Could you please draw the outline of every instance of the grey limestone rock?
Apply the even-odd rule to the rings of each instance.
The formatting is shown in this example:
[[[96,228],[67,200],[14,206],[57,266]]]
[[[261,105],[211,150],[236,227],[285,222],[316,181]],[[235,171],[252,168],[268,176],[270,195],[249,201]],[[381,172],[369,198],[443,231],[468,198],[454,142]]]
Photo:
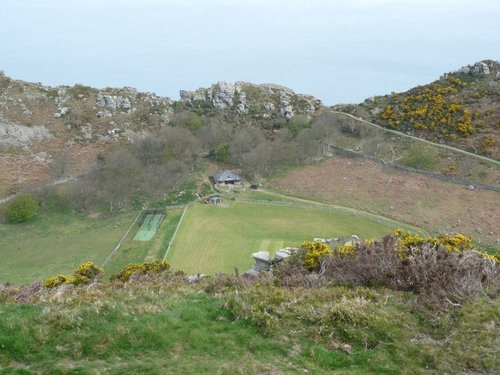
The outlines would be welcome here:
[[[5,122],[0,116],[0,144],[4,144],[17,147],[21,147],[26,148],[34,141],[39,141],[45,139],[49,139],[53,137],[48,130],[44,127],[40,126],[35,126],[31,127]]]
[[[130,102],[129,98],[121,96],[102,94],[104,93],[99,93],[96,98],[96,104],[102,107],[105,107],[107,111],[115,112],[116,110],[120,110],[126,113],[130,113],[132,110],[132,106]]]
[[[269,270],[270,269],[271,263],[270,255],[268,251],[261,251],[254,253],[250,256],[254,259],[256,263],[254,264],[253,269],[257,271]]]

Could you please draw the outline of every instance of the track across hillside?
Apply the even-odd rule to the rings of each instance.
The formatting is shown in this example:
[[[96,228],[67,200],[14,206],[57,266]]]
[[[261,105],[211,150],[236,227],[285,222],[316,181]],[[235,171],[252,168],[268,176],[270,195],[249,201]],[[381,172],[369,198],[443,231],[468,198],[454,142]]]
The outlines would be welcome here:
[[[446,149],[469,156],[485,161],[495,164],[500,166],[500,161],[466,151],[452,146],[437,143],[426,140],[425,139],[409,135],[392,129],[386,128],[361,118],[355,116],[351,114],[339,111],[329,110],[329,112],[344,115],[358,121],[362,123],[376,128],[385,131],[392,133],[396,135],[404,137],[430,145],[444,149]]]

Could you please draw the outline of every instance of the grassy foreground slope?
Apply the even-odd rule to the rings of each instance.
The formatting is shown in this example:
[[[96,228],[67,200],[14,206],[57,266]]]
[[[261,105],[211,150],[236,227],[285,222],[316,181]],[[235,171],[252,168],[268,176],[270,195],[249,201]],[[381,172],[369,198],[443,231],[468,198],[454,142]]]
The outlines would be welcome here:
[[[286,246],[299,246],[303,241],[318,237],[325,238],[347,236],[354,234],[369,238],[376,238],[390,232],[392,228],[383,223],[347,212],[326,211],[316,208],[294,206],[292,201],[289,206],[268,204],[261,202],[238,202],[226,201],[224,205],[218,206],[197,204],[188,209],[167,257],[168,261],[176,267],[190,273],[201,273],[234,272],[235,267],[242,271],[249,269],[254,262],[250,256],[255,251],[266,250],[272,253]]]
[[[307,289],[299,287],[280,288],[264,280],[251,282],[229,277],[208,278],[197,284],[189,284],[182,278],[171,274],[157,279],[118,284],[102,284],[71,289],[43,290],[34,296],[25,290],[0,289],[0,372],[7,374],[268,374],[455,374],[459,373],[494,374],[499,368],[498,301],[477,300],[457,309],[434,313],[421,307],[415,294],[382,289],[350,288],[335,286]],[[22,304],[12,301],[22,294]]]

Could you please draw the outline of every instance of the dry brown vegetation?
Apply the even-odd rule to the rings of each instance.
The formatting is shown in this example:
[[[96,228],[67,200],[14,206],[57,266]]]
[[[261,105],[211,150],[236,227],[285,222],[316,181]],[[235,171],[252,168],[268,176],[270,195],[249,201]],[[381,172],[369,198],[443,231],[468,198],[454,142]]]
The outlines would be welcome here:
[[[289,194],[309,197],[378,214],[427,229],[432,232],[462,232],[473,237],[475,241],[496,247],[500,242],[500,193],[477,189],[469,190],[464,186],[445,182],[432,178],[412,173],[400,171],[364,160],[336,157],[317,165],[294,170],[285,176],[273,180],[272,186]]]

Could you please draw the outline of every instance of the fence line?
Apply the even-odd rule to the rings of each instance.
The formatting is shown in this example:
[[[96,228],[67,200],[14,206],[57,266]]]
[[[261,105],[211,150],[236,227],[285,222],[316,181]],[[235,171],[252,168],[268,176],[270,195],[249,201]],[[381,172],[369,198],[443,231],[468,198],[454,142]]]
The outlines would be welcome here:
[[[118,250],[121,246],[121,245],[132,229],[140,217],[143,213],[142,209],[140,212],[134,220],[113,250],[110,252],[102,264],[101,267],[102,268],[106,265],[111,258]]]
[[[346,116],[368,125],[375,128],[401,136],[437,147],[451,150],[452,151],[466,155],[471,156],[478,159],[484,160],[497,165],[500,165],[500,161],[493,159],[457,148],[452,146],[441,144],[429,141],[425,139],[410,135],[404,133],[399,131],[387,128],[345,112],[330,110],[330,112]]]
[[[351,150],[340,146],[328,144],[328,147],[337,154],[343,156],[363,158],[368,159],[383,165],[389,167],[408,172],[415,173],[438,179],[447,182],[449,182],[465,186],[472,186],[475,188],[500,192],[500,187],[498,187],[491,185],[473,182],[455,178],[427,171],[392,163],[362,152]]]
[[[370,213],[341,207],[326,207],[320,204],[310,204],[294,202],[278,201],[268,201],[246,198],[236,198],[233,200],[237,201],[251,203],[255,203],[286,206],[301,208],[310,208],[319,210],[327,212],[334,212],[346,214],[350,214],[367,219],[392,228],[397,229],[402,225],[422,230],[422,229],[411,225],[402,223],[399,225],[392,222],[388,220],[385,220],[381,217],[375,214]]]
[[[188,207],[188,205],[184,205],[184,210],[178,223],[173,235],[172,236],[168,245],[167,249],[163,258],[163,261],[165,261],[167,257],[172,244],[174,240],[182,222]]]

